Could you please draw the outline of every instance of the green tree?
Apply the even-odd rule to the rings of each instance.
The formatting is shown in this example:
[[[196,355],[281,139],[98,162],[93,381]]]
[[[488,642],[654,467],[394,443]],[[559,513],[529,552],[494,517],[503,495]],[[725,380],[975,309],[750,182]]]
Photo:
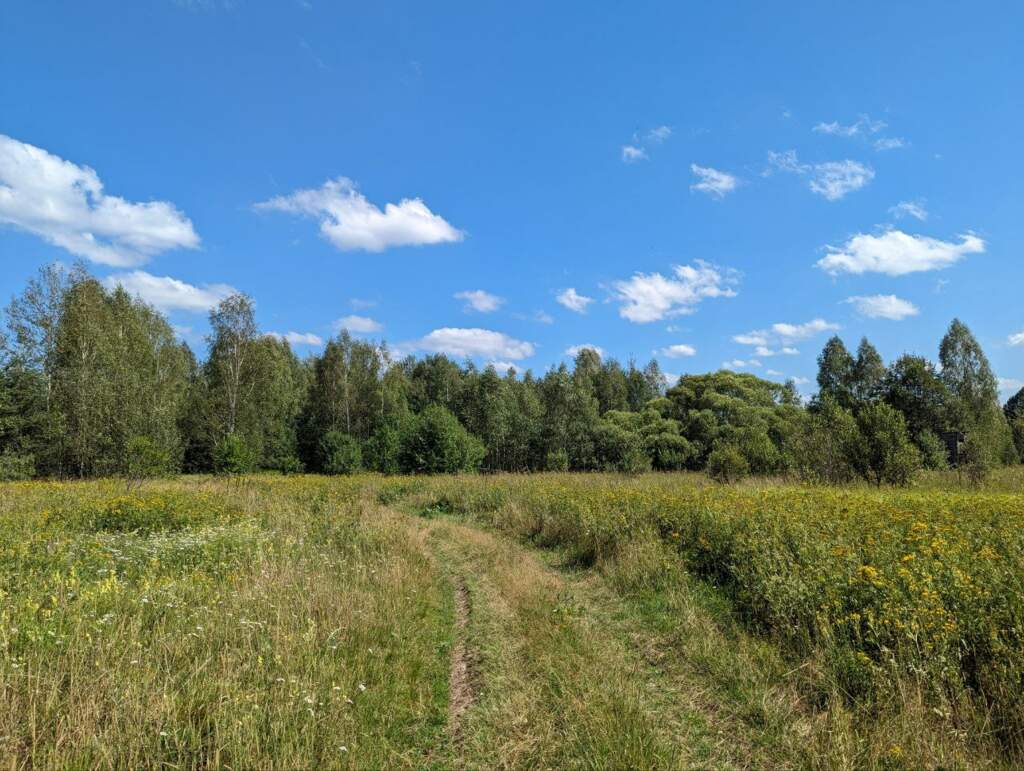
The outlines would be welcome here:
[[[833,336],[827,342],[818,358],[818,368],[817,381],[819,388],[818,400],[829,398],[844,409],[853,409],[855,402],[853,387],[855,376],[856,362],[838,336]]]
[[[324,473],[332,475],[346,475],[356,473],[362,469],[362,458],[359,443],[354,437],[339,431],[332,430],[327,432],[320,440],[320,467]]]
[[[414,473],[451,473],[476,470],[480,465],[486,451],[482,443],[468,432],[451,412],[438,404],[430,404],[419,414],[406,421],[403,428],[399,461],[403,471]]]
[[[879,486],[884,482],[896,485],[907,485],[921,466],[920,453],[910,440],[903,417],[900,413],[884,402],[866,405],[858,414],[857,421],[862,437],[862,450],[858,462],[865,476]]]
[[[881,396],[886,375],[886,368],[882,359],[876,348],[864,337],[859,344],[855,361],[853,366],[851,382],[851,395],[857,408],[875,401]]]

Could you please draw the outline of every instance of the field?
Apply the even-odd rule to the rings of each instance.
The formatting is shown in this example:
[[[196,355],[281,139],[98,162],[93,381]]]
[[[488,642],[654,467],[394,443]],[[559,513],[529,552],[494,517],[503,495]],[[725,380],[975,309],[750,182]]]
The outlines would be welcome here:
[[[1007,472],[979,491],[936,476],[913,490],[802,487],[763,482],[721,487],[697,475],[572,475],[423,477],[191,477],[159,482],[13,483],[0,486],[0,768],[505,767],[825,768],[1014,767],[1024,756],[1024,489],[1019,471]]]

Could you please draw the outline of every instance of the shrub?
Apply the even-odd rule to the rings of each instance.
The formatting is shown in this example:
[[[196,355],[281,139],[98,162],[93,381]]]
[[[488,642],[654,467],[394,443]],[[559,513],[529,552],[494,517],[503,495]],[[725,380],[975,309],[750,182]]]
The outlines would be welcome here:
[[[29,454],[18,454],[10,452],[5,452],[0,455],[0,482],[19,481],[31,479],[35,473],[34,457]]]
[[[920,453],[910,440],[903,415],[887,403],[880,402],[864,406],[856,418],[862,435],[861,449],[858,460],[863,474],[879,487],[883,482],[903,486],[908,484],[921,466]]]
[[[294,455],[287,455],[280,459],[279,465],[279,469],[284,476],[302,473],[304,467],[299,458]]]
[[[322,471],[327,474],[334,475],[344,475],[356,473],[361,469],[362,461],[360,448],[357,440],[350,435],[337,431],[329,431],[322,437],[319,447]]]
[[[216,473],[225,474],[243,474],[252,471],[256,462],[255,454],[248,446],[243,438],[239,434],[232,433],[224,436],[215,446],[213,452],[213,468]]]
[[[125,466],[126,476],[132,479],[144,479],[164,476],[174,471],[174,463],[170,452],[156,443],[149,436],[134,436],[127,441],[126,448],[126,461]]]
[[[467,431],[452,413],[440,405],[432,404],[425,408],[422,413],[410,419],[404,428],[401,443],[399,462],[403,471],[413,473],[452,473],[477,470],[485,457],[486,450],[482,442]]]
[[[363,449],[363,459],[366,467],[384,474],[394,474],[399,473],[401,469],[399,461],[401,446],[401,433],[397,425],[385,424],[379,427],[366,443]]]
[[[567,472],[569,468],[569,462],[568,453],[563,449],[548,451],[545,460],[545,470],[552,472]]]
[[[724,444],[715,448],[708,457],[707,472],[712,479],[722,483],[729,483],[737,481],[748,475],[750,470],[748,462],[741,451],[735,445]]]
[[[935,433],[926,429],[917,437],[917,445],[920,451],[923,466],[928,469],[939,470],[947,469],[949,465],[948,456],[948,450],[945,444]]]

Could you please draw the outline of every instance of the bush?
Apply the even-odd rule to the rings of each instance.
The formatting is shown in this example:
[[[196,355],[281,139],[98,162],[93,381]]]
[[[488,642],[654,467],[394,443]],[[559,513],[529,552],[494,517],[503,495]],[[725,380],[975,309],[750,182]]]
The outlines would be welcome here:
[[[549,451],[546,456],[545,461],[545,470],[552,472],[567,472],[569,468],[569,460],[567,452],[563,449]]]
[[[839,406],[834,400],[826,398],[816,404],[813,411],[804,417],[788,441],[788,454],[797,473],[803,480],[836,485],[850,481],[858,475],[854,462],[860,451],[861,436],[855,419],[850,411]]]
[[[403,471],[411,473],[452,473],[478,470],[487,450],[481,441],[469,433],[452,413],[440,405],[432,404],[425,408],[423,412],[409,420],[402,433],[399,463]]]
[[[917,445],[920,451],[923,465],[926,469],[943,470],[949,468],[948,450],[945,444],[935,433],[926,429],[920,435],[917,440]]]
[[[325,474],[334,475],[346,475],[356,473],[361,470],[362,462],[360,447],[357,440],[350,435],[337,431],[329,431],[322,437],[319,447],[321,463],[321,469]]]
[[[363,459],[366,467],[384,474],[395,474],[400,472],[401,468],[399,462],[401,446],[401,432],[397,426],[389,424],[381,425],[366,443],[363,449]]]
[[[722,483],[729,483],[737,481],[748,475],[750,470],[749,464],[741,451],[735,445],[725,444],[715,448],[708,457],[707,472],[712,479]]]
[[[880,402],[865,406],[856,417],[862,436],[862,442],[858,460],[861,470],[865,477],[879,486],[884,482],[905,487],[921,467],[920,453],[910,440],[902,413],[885,403]]]
[[[968,434],[961,446],[958,468],[965,472],[972,485],[980,485],[990,473],[994,464],[991,449],[980,432],[973,432]]]
[[[256,463],[255,453],[250,449],[243,438],[237,434],[231,433],[219,440],[213,449],[213,467],[215,472],[221,474],[242,474],[251,472],[254,468]]]
[[[29,454],[17,454],[9,452],[5,452],[0,455],[0,482],[19,481],[31,479],[35,473],[34,457]]]
[[[279,470],[284,476],[302,473],[304,467],[299,458],[294,455],[288,455],[280,459],[279,464]]]
[[[138,480],[166,476],[174,470],[174,463],[170,452],[165,448],[160,446],[148,436],[134,436],[128,440],[126,447],[126,456],[125,471],[128,478]]]

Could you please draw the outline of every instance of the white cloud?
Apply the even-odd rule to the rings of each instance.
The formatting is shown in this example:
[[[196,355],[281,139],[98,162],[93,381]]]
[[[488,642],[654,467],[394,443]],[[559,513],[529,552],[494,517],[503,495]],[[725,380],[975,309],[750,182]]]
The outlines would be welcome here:
[[[708,167],[703,167],[696,164],[691,164],[691,171],[698,177],[700,181],[691,185],[689,189],[699,191],[718,198],[722,198],[727,194],[735,190],[739,183],[737,177],[725,172]]]
[[[1008,338],[1009,345],[1014,346],[1024,346],[1024,331],[1022,331],[1017,333],[1011,334]]]
[[[630,163],[649,159],[647,148],[660,145],[672,135],[672,129],[668,126],[662,125],[653,128],[642,135],[638,133],[634,134],[630,144],[623,145],[621,149],[621,157],[623,162]]]
[[[130,294],[138,297],[162,311],[180,310],[194,312],[206,312],[237,290],[227,284],[207,284],[196,286],[168,276],[156,276],[140,270],[114,274],[103,279],[103,283],[109,288],[120,285]]]
[[[518,360],[532,356],[535,350],[533,344],[515,339],[503,333],[479,328],[441,328],[433,331],[417,342],[417,347],[430,352],[447,354],[456,358],[479,357],[491,360]]]
[[[690,357],[696,355],[696,348],[688,344],[675,344],[656,350],[655,353],[670,358]]]
[[[765,373],[770,376],[781,377],[785,377],[783,372],[772,369],[767,369]]]
[[[872,120],[867,114],[861,114],[855,123],[848,125],[843,125],[836,121],[827,123],[821,122],[812,128],[814,132],[846,137],[852,137],[875,134],[885,129],[887,125],[884,121]]]
[[[637,273],[628,280],[617,281],[612,284],[613,296],[620,304],[620,316],[636,323],[645,323],[695,312],[696,307],[704,298],[725,297],[734,297],[737,293],[729,286],[736,283],[735,271],[720,269],[708,263],[698,260],[692,265],[673,265],[673,277],[666,277],[657,272],[649,274]]]
[[[928,220],[928,212],[925,206],[925,201],[902,201],[890,208],[889,211],[895,218],[899,219],[905,216],[910,216],[922,221]]]
[[[565,355],[575,358],[581,351],[589,349],[595,351],[599,357],[604,358],[605,356],[605,352],[603,348],[592,344],[586,343],[588,344],[583,344],[571,346],[565,350]]]
[[[497,372],[503,376],[507,374],[510,369],[515,369],[516,365],[512,362],[502,361],[488,361],[486,365],[494,367]]]
[[[723,369],[732,369],[730,370],[749,368],[759,368],[763,365],[759,360],[755,359],[746,360],[740,359],[734,359],[729,361],[725,361],[721,364]]]
[[[671,127],[665,125],[661,125],[651,129],[645,136],[645,141],[649,144],[660,144],[669,138],[673,134]]]
[[[960,243],[950,242],[928,237],[911,235],[898,230],[890,230],[880,235],[858,234],[849,239],[842,247],[827,247],[829,254],[816,263],[817,267],[833,275],[843,273],[862,274],[868,272],[877,272],[893,276],[945,268],[960,260],[966,255],[985,252],[985,241],[970,233],[959,236]]]
[[[374,307],[378,304],[377,301],[373,300],[357,298],[352,298],[350,301],[350,305],[357,310],[365,310]]]
[[[800,376],[790,378],[795,385],[806,385],[810,383],[810,379]]]
[[[119,267],[134,267],[145,263],[155,255],[175,248],[198,248],[200,241],[189,219],[172,204],[165,201],[133,202],[103,193],[103,184],[94,170],[64,160],[42,149],[0,134],[0,222],[31,233],[71,253],[98,263]]]
[[[853,296],[843,302],[853,304],[859,314],[869,318],[880,318],[892,320],[901,320],[908,317],[918,315],[919,309],[910,302],[893,295],[873,295],[869,296]]]
[[[621,153],[623,162],[629,163],[649,159],[646,151],[642,148],[631,145],[623,145]]]
[[[878,151],[886,151],[896,149],[900,149],[906,146],[906,142],[903,138],[897,137],[883,137],[878,139],[874,143],[874,148]]]
[[[323,345],[323,339],[312,333],[301,333],[293,331],[284,333],[268,332],[266,336],[285,341],[293,345]]]
[[[842,161],[821,163],[814,166],[814,174],[809,183],[810,189],[830,201],[838,200],[849,193],[860,189],[869,183],[875,176],[873,169],[856,161],[846,160]]]
[[[593,298],[582,295],[577,292],[575,288],[570,287],[558,294],[556,298],[557,302],[570,310],[579,313],[585,313],[588,305],[593,302]]]
[[[783,347],[779,349],[773,349],[763,345],[758,345],[754,351],[755,355],[762,357],[771,357],[779,355],[799,355],[799,350],[792,347]],[[737,338],[744,336],[736,336]]]
[[[767,329],[754,330],[747,333],[735,335],[732,339],[739,344],[755,346],[757,355],[762,356],[787,355],[796,355],[800,352],[788,344],[810,338],[823,332],[839,330],[839,325],[820,318],[816,318],[808,322],[800,324],[782,323],[776,323]],[[767,347],[773,344],[783,346],[779,349],[774,350]]]
[[[255,205],[257,209],[274,210],[307,215],[320,219],[320,233],[340,250],[361,250],[377,252],[396,246],[423,245],[462,241],[464,234],[428,208],[420,198],[402,199],[398,204],[386,203],[383,211],[365,198],[352,180],[344,177],[326,181],[321,188],[299,190],[287,196],[279,196]]]
[[[454,297],[464,301],[466,311],[474,311],[485,313],[496,311],[505,301],[504,298],[499,297],[482,290],[473,290],[455,293]]]
[[[774,170],[801,175],[809,175],[808,184],[812,192],[821,195],[830,201],[838,200],[849,193],[860,189],[869,183],[876,174],[871,167],[853,160],[833,161],[815,164],[808,164],[800,162],[794,149],[779,153],[769,151],[768,158],[769,167],[762,175],[767,176]]]
[[[354,315],[349,315],[335,321],[333,325],[336,331],[347,330],[354,333],[361,334],[370,334],[382,331],[383,325],[377,321],[369,317]]]

